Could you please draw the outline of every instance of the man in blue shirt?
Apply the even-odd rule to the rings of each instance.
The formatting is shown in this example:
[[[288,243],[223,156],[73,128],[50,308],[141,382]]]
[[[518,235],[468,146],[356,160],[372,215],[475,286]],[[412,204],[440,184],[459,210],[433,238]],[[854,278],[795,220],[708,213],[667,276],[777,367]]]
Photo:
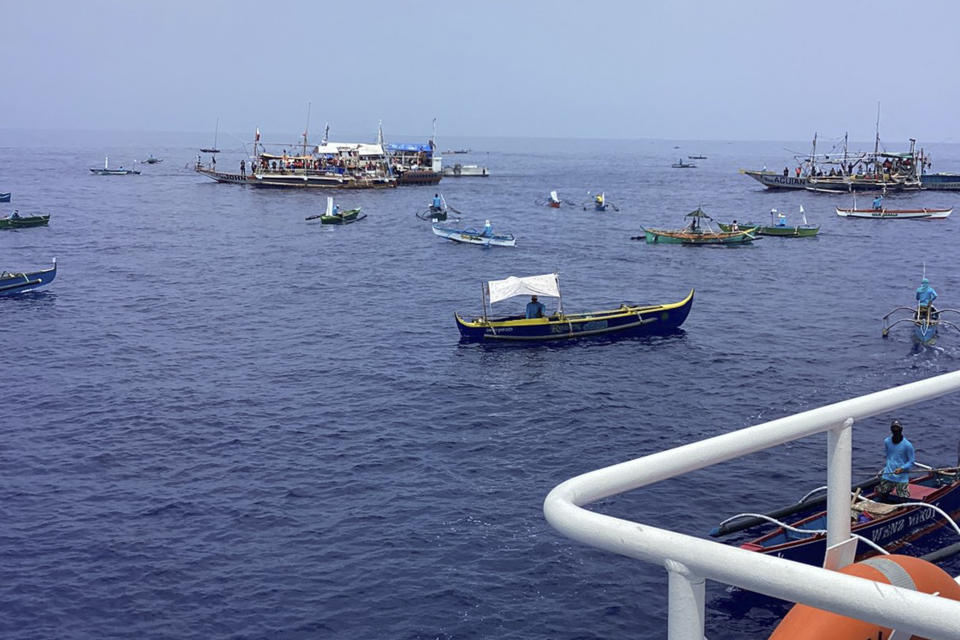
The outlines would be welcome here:
[[[886,462],[882,477],[877,489],[879,494],[884,497],[890,493],[891,489],[895,490],[896,495],[903,498],[909,498],[909,471],[915,463],[915,451],[913,445],[902,434],[902,428],[898,420],[894,420],[890,425],[891,435],[884,439]]]
[[[926,277],[922,278],[920,287],[917,288],[916,293],[916,299],[921,307],[929,307],[937,297],[935,290],[929,285],[929,281]]]
[[[442,200],[438,193],[434,196],[431,207],[432,211],[440,211],[442,208]]]
[[[874,199],[873,204],[873,209],[878,211],[882,209],[883,195],[881,194]]]
[[[537,295],[533,295],[530,302],[526,306],[526,319],[543,317],[545,314],[545,304],[538,302]]]

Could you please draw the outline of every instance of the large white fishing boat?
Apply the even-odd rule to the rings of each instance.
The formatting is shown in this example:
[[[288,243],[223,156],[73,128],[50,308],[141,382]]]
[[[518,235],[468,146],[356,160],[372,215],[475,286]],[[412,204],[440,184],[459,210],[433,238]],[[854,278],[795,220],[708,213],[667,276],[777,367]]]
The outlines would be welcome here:
[[[221,183],[245,184],[265,188],[387,188],[396,186],[397,181],[391,171],[389,158],[384,148],[381,131],[377,143],[343,142],[332,142],[328,140],[329,126],[327,126],[321,144],[314,146],[309,145],[306,129],[302,135],[302,142],[289,150],[285,145],[262,143],[259,128],[255,134],[249,168],[244,160],[239,173],[217,171],[215,158],[208,167],[204,165],[199,154],[195,171]]]

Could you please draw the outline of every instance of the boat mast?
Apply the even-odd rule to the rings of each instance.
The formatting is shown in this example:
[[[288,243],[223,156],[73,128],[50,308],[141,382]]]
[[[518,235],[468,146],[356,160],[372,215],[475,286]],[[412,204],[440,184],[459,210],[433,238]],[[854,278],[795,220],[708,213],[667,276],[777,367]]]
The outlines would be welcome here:
[[[560,289],[558,272],[555,272],[554,275],[557,287],[558,295],[558,313],[561,318],[563,315],[562,297],[562,293]]]
[[[307,142],[308,133],[310,117],[310,114],[312,103],[308,102],[308,110],[305,129],[303,133],[303,147],[302,156],[306,156]]]
[[[217,144],[219,125],[219,117],[218,117],[216,122],[215,131],[215,138],[213,148],[215,150],[217,150]]]
[[[815,171],[816,154],[816,150],[817,132],[815,132],[813,139],[812,145],[812,149],[809,164],[809,168],[808,175],[814,175]]]
[[[481,282],[482,303],[483,311],[483,319],[486,324],[487,321],[487,315],[486,292],[489,285],[485,282]]]
[[[878,101],[876,126],[875,143],[874,160],[876,163],[876,160],[879,148],[879,131],[880,109],[880,102]]]
[[[847,159],[848,139],[848,132],[845,132],[844,142],[844,146],[843,163],[841,169],[841,173],[846,174]]]

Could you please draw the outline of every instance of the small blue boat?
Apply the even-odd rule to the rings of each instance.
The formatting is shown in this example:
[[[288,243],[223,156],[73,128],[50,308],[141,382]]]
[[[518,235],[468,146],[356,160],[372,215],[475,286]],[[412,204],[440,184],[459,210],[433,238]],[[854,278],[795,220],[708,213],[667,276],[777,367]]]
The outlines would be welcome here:
[[[563,312],[557,273],[518,278],[514,277],[486,282],[483,287],[483,316],[470,318],[455,313],[455,320],[463,342],[534,342],[559,341],[592,337],[635,337],[651,335],[664,335],[676,332],[685,320],[692,306],[694,291],[690,292],[685,299],[675,303],[656,305],[637,305],[623,304],[613,309],[570,314]],[[558,299],[558,308],[553,314],[547,314],[540,305],[541,313],[493,317],[487,315],[487,304],[522,295],[539,296]],[[533,299],[530,304],[537,305]]]
[[[3,271],[0,275],[0,296],[9,296],[35,290],[48,284],[53,281],[56,276],[57,270],[56,258],[53,258],[53,267],[33,272],[25,272],[19,273]]]
[[[485,246],[496,246],[515,247],[517,238],[512,234],[494,234],[488,220],[484,228],[479,230],[473,228],[461,229],[447,228],[436,224],[432,225],[434,234],[457,243],[475,244]]]
[[[0,202],[11,202],[12,193],[10,192],[6,192],[4,193],[0,193]]]
[[[593,196],[590,202],[584,205],[583,209],[586,210],[590,208],[599,212],[603,212],[611,208],[615,211],[619,211],[619,208],[615,204],[608,202],[604,192],[601,192]]]
[[[954,309],[938,309],[931,305],[925,307],[909,307],[901,306],[897,307],[883,317],[883,329],[882,334],[884,338],[888,337],[890,329],[899,324],[911,324],[913,328],[913,342],[919,345],[928,346],[934,346],[939,336],[939,327],[946,326],[960,331],[960,327],[944,318],[942,314],[949,313],[960,314],[960,310]],[[905,312],[910,314],[906,317],[894,318],[898,314],[902,316]]]

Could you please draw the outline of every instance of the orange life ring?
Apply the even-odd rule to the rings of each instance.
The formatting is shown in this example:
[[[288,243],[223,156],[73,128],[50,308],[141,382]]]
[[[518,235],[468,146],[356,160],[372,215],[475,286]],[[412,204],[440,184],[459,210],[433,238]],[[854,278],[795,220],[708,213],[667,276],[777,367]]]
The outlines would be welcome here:
[[[827,638],[834,640],[863,640],[867,638],[888,637],[892,629],[801,604],[796,604],[775,629],[768,640],[811,640]],[[891,585],[890,574],[906,574],[913,583],[915,590],[924,593],[939,593],[940,597],[960,601],[960,585],[948,574],[937,566],[918,558],[900,555],[882,555],[845,567],[839,572]]]

